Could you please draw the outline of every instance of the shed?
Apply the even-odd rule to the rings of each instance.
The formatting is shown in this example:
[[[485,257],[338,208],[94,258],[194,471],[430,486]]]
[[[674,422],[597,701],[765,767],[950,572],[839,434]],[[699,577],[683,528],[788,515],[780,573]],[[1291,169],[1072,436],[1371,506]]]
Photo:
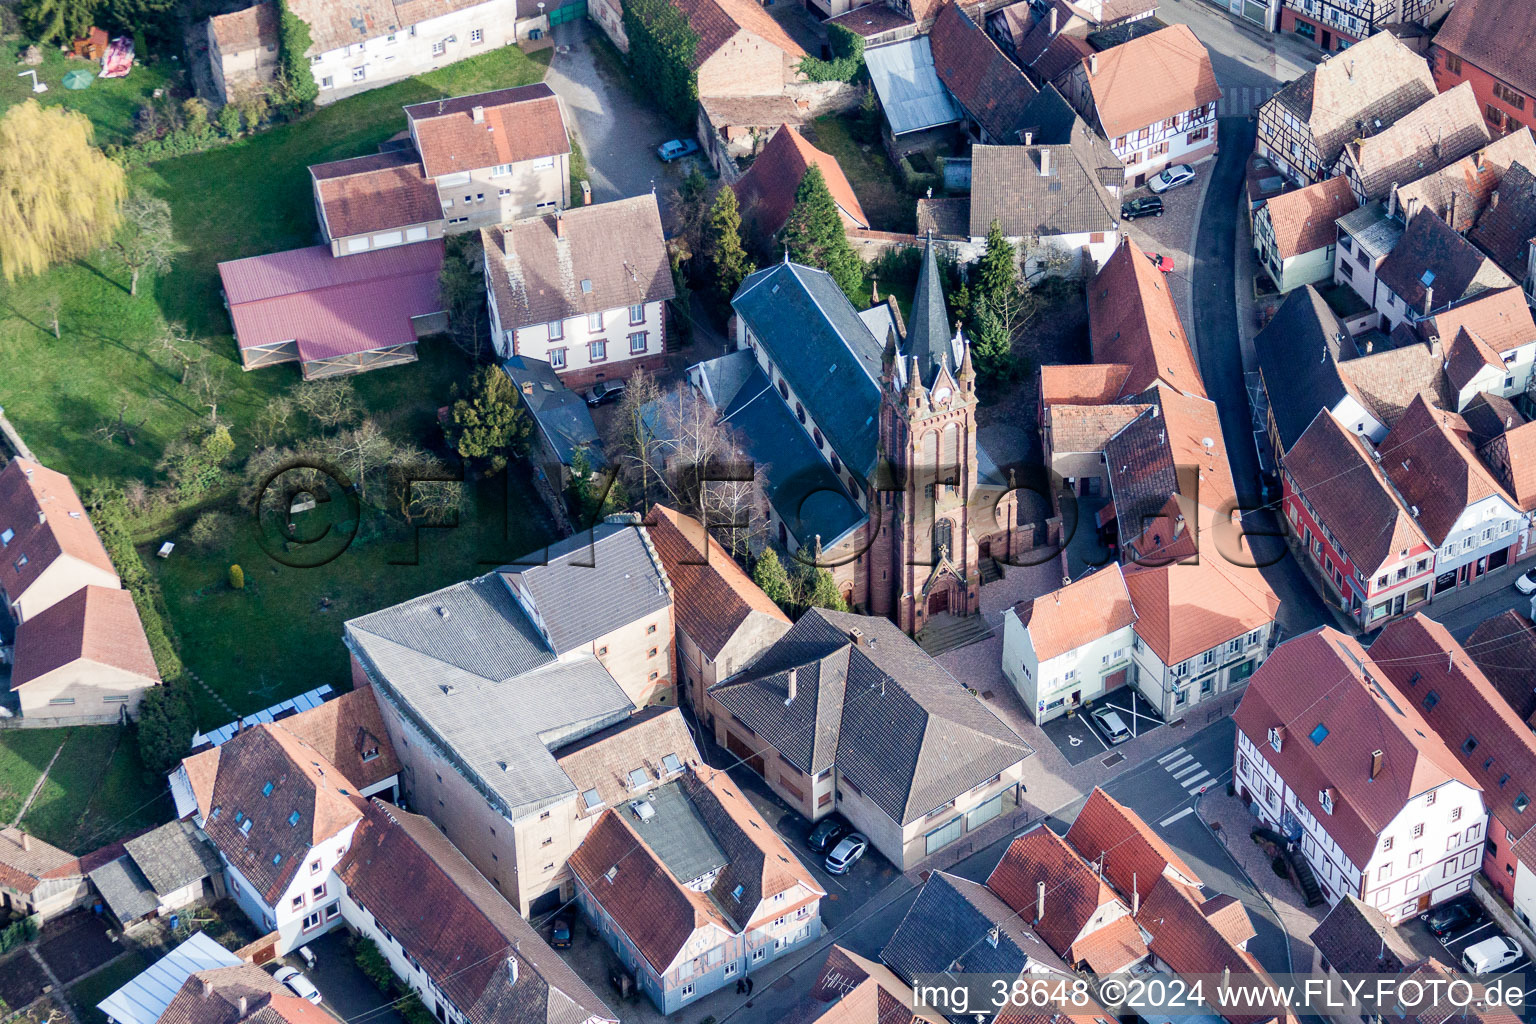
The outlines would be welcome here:
[[[239,965],[242,961],[203,932],[198,932],[96,1006],[114,1024],[156,1024],[187,979],[195,972]]]
[[[961,113],[937,75],[928,36],[921,36],[905,41],[866,50],[865,62],[893,135],[898,136],[960,121]]]

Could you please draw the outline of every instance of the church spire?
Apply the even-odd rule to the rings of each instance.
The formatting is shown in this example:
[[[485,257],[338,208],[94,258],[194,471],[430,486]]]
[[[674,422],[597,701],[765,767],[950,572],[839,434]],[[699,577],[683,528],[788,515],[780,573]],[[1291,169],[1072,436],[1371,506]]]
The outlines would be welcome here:
[[[941,274],[937,262],[937,254],[930,231],[926,241],[923,261],[918,279],[908,327],[906,353],[917,358],[923,386],[931,385],[940,368],[948,364],[947,354],[951,351],[951,331],[942,288]]]

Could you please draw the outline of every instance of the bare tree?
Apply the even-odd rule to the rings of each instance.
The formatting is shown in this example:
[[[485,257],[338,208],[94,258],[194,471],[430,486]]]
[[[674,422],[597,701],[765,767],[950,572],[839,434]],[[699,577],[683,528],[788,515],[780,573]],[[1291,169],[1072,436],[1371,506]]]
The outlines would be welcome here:
[[[55,338],[61,338],[60,316],[62,309],[62,299],[58,291],[50,291],[44,297],[41,309],[45,322],[49,325]]]
[[[129,422],[127,416],[129,400],[125,397],[120,399],[115,420],[105,419],[95,430],[96,435],[104,442],[110,442],[121,436],[129,447],[136,445],[135,432],[148,420],[148,414],[138,417],[137,422]]]
[[[134,192],[122,208],[123,226],[113,248],[130,273],[130,296],[135,296],[140,275],[145,270],[162,272],[170,268],[175,254],[186,248],[175,241],[170,207],[164,199],[142,192]]]
[[[226,390],[226,381],[222,374],[206,360],[199,360],[193,367],[185,382],[192,392],[197,402],[209,410],[210,426],[218,424],[217,411],[222,398]]]
[[[443,525],[451,524],[462,507],[463,493],[462,474],[456,472],[445,462],[422,450],[403,448],[398,450],[389,467],[390,489],[390,504],[407,522]]]
[[[293,391],[293,400],[297,406],[324,428],[331,429],[356,421],[360,416],[360,408],[351,381],[341,378],[328,378],[299,384]]]
[[[252,424],[253,438],[259,446],[265,448],[272,447],[288,435],[294,408],[294,401],[286,395],[277,395],[268,400]]]
[[[665,447],[668,470],[660,479],[674,505],[702,520],[736,557],[747,553],[765,524],[762,482],[763,468],[751,462],[734,431],[702,396],[688,384],[681,384],[663,400],[668,437]]]
[[[373,418],[366,418],[357,424],[319,442],[322,452],[350,474],[361,498],[366,500],[369,481],[397,457],[399,449]]]
[[[662,472],[661,443],[644,419],[647,406],[660,405],[662,393],[654,375],[641,368],[632,375],[620,400],[616,419],[619,444],[623,452],[622,463],[639,480],[641,505],[648,505],[653,499],[652,488],[659,482]]]
[[[172,322],[167,324],[152,343],[158,351],[168,356],[174,365],[179,367],[178,381],[184,386],[188,384],[188,380],[192,367],[201,362],[206,353],[196,342],[183,324]]]

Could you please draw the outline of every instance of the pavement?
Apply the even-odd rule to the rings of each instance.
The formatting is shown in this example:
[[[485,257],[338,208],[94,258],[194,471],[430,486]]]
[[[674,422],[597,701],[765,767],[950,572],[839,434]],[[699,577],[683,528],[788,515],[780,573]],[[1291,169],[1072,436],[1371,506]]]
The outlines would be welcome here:
[[[323,1005],[344,1021],[354,1021],[364,1016],[369,1024],[403,1024],[403,1019],[396,1011],[389,996],[382,992],[358,967],[345,929],[336,929],[307,944],[307,948],[316,955],[316,966],[312,969],[295,953],[282,958],[282,962],[296,968],[306,975],[321,993]]]

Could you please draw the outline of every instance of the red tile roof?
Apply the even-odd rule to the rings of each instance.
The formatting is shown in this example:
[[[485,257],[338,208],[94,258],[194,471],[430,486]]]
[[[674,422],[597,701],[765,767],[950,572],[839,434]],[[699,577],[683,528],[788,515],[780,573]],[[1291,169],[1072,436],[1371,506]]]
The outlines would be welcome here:
[[[15,663],[11,678],[11,690],[15,690],[56,670],[83,661],[138,675],[151,684],[161,680],[130,592],[89,585],[25,620],[16,628]]]
[[[818,166],[835,202],[844,216],[858,227],[868,228],[868,220],[849,182],[835,158],[813,146],[792,127],[786,124],[779,127],[748,170],[734,185],[744,219],[764,240],[773,237],[785,223],[794,207],[796,192],[809,166]]]
[[[423,175],[420,160],[412,150],[399,149],[310,167],[322,212],[322,227],[331,239],[443,220],[444,216],[436,185]]]
[[[445,251],[443,241],[433,240],[334,258],[328,246],[316,246],[221,263],[219,270],[238,343],[242,350],[296,340],[301,359],[308,361],[408,344],[418,340],[410,318],[442,312],[437,283]]]
[[[1045,365],[1040,367],[1040,400],[1042,407],[1058,404],[1077,405],[1091,405],[1109,403],[1127,392],[1126,382],[1134,368],[1130,364],[1092,363],[1065,365]]]
[[[210,17],[209,23],[221,54],[229,57],[246,50],[279,44],[279,20],[275,2],[260,2],[242,10]]]
[[[1190,866],[1134,812],[1116,801],[1100,788],[1095,787],[1066,834],[1066,841],[1087,859],[1102,858],[1103,874],[1125,898],[1130,899],[1138,892],[1146,895],[1170,867],[1184,883],[1199,886],[1202,881]]]
[[[1176,24],[1083,59],[1080,65],[1092,92],[1098,118],[1106,138],[1115,139],[1222,98],[1207,49],[1186,25]],[[1096,57],[1098,73],[1089,73]]]
[[[1127,568],[1125,581],[1138,615],[1136,632],[1165,665],[1172,666],[1274,622],[1281,602],[1257,569],[1247,567],[1217,552],[1217,535],[1207,524],[1201,535],[1205,551],[1194,561],[1181,561],[1166,565],[1146,564]]]
[[[1420,394],[1379,446],[1385,471],[1407,503],[1419,509],[1418,522],[1435,546],[1441,545],[1467,507],[1493,495],[1514,502],[1474,452],[1466,420],[1454,413],[1430,407]]]
[[[1459,0],[1445,19],[1434,39],[1434,43],[1529,96],[1536,96],[1536,62],[1529,42],[1536,37],[1536,5],[1505,0]]]
[[[1042,662],[1073,650],[1134,623],[1136,618],[1120,565],[1114,563],[1052,592],[1030,600],[1018,602],[1012,610],[1028,633],[1037,658]]]
[[[765,9],[753,0],[680,0],[676,6],[699,37],[691,65],[695,71],[740,31],[748,32],[776,47],[789,57],[801,57],[806,53]]]
[[[1358,641],[1326,626],[1280,644],[1253,676],[1234,716],[1237,726],[1311,814],[1328,822],[1328,831],[1352,863],[1363,866],[1375,850],[1379,835],[1410,800],[1452,780],[1476,789],[1477,784],[1419,713],[1416,705],[1403,703]],[[1279,753],[1268,743],[1269,729],[1276,727],[1286,730]],[[1323,811],[1317,795],[1326,788],[1334,791],[1332,814]],[[1380,772],[1371,780],[1372,751],[1383,751]]]
[[[1122,971],[1147,956],[1148,948],[1139,928],[1131,916],[1127,914],[1112,921],[1072,944],[1068,958],[1071,963],[1086,963],[1093,973],[1103,975]]]
[[[282,720],[278,725],[313,747],[341,772],[344,777],[360,789],[368,788],[398,774],[401,768],[383,721],[373,685],[363,685],[301,713]]]
[[[1335,221],[1357,207],[1347,178],[1341,176],[1271,198],[1265,205],[1274,236],[1277,253],[1281,259],[1288,259],[1335,244],[1337,233]]]
[[[560,102],[547,84],[538,84],[406,106],[405,113],[412,126],[424,173],[430,178],[569,153],[570,147]],[[481,122],[474,121],[476,108],[481,111]]]
[[[1175,304],[1164,277],[1130,238],[1125,238],[1088,287],[1091,350],[1095,364],[1127,364],[1132,368],[1121,389],[1121,395],[1137,394],[1160,379],[1175,389],[1204,397],[1204,386]]]
[[[14,534],[0,549],[0,589],[14,601],[59,557],[66,554],[116,577],[116,572],[68,477],[32,461],[16,457],[0,471],[0,536],[11,530]]]
[[[1445,358],[1445,372],[1452,385],[1459,390],[1466,387],[1484,367],[1503,368],[1503,363],[1498,352],[1493,349],[1478,335],[1471,332],[1463,326],[1455,331],[1454,340],[1447,346]]]
[[[25,894],[31,894],[45,877],[55,876],[59,869],[77,862],[70,854],[14,827],[0,827],[0,884]]]
[[[1519,1024],[1521,1016],[1505,1006],[1489,1004],[1483,997],[1486,989],[1475,982],[1472,988],[1473,1001],[1468,1006],[1465,997],[1451,997],[1454,982],[1466,978],[1458,971],[1454,971],[1434,957],[1428,957],[1404,969],[1401,977],[1426,983],[1424,1005],[1413,1011],[1395,1015],[1404,1024]]]
[[[1473,334],[1487,347],[1500,355],[1536,340],[1536,322],[1520,288],[1512,287],[1485,292],[1419,322],[1420,333],[1427,337],[1438,337],[1448,346],[1463,328]]]
[[[679,627],[711,659],[716,658],[748,619],[757,614],[778,624],[767,638],[769,642],[788,630],[791,621],[698,521],[663,505],[654,505],[647,523],[648,532],[674,587],[674,612]]]
[[[1484,444],[1479,453],[1503,488],[1512,496],[1517,507],[1526,512],[1536,510],[1536,420],[1513,427]]]
[[[821,970],[808,993],[781,1021],[786,1024],[943,1024],[944,1018],[934,1010],[923,1008],[914,1009],[915,999],[912,989],[884,964],[868,960],[838,945],[833,945]]]
[[[1239,899],[1231,895],[1222,893],[1211,897],[1201,904],[1201,911],[1216,929],[1232,944],[1242,946],[1257,934],[1246,909]]]
[[[1054,952],[1068,959],[1074,941],[1102,905],[1120,902],[1107,884],[1064,839],[1042,824],[1013,840],[987,880],[986,886],[1019,915]],[[1038,887],[1040,881],[1046,884],[1045,915],[1037,921]]]

